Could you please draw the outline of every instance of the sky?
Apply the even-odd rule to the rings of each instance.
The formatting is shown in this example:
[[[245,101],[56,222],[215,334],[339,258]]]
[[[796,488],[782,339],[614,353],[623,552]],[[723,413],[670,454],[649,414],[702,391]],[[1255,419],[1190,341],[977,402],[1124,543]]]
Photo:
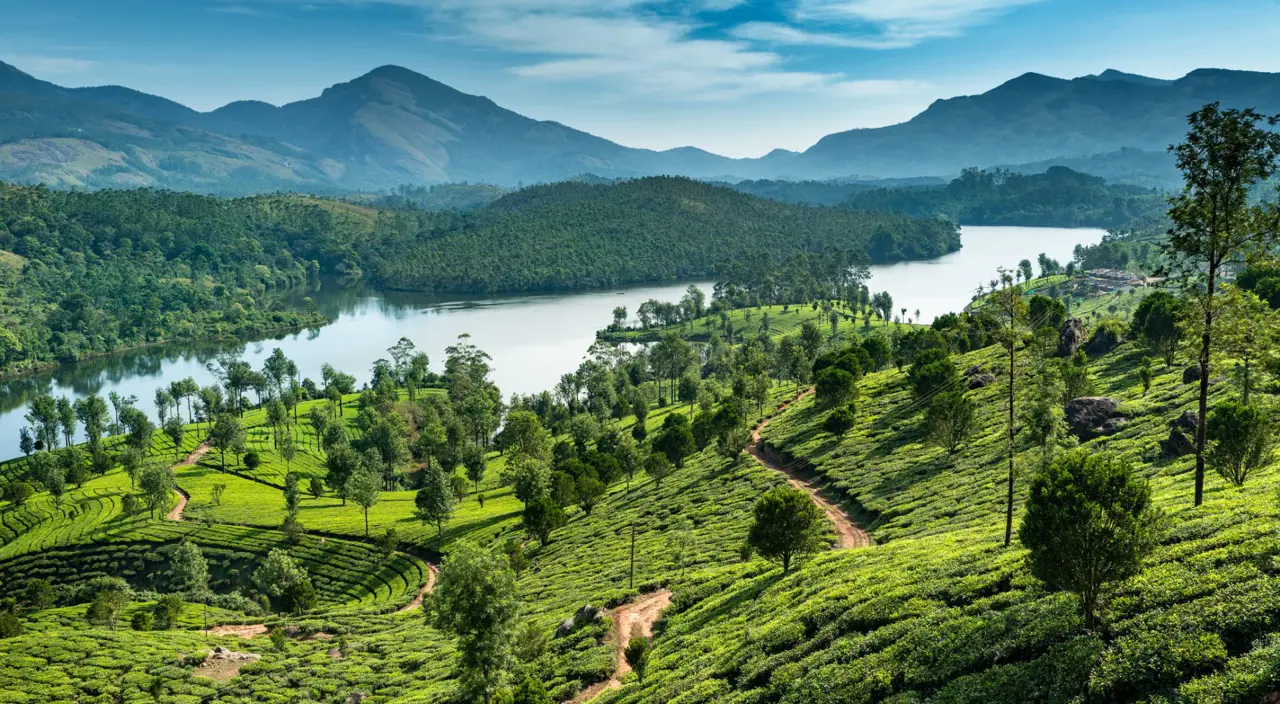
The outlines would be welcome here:
[[[1170,79],[1202,67],[1280,72],[1280,0],[110,0],[0,0],[0,59],[40,78],[68,86],[120,84],[169,98],[204,111],[235,100],[254,99],[279,104],[315,96],[325,88],[386,64],[401,65],[534,118],[557,121],[631,146],[661,149],[690,145],[732,157],[754,157],[776,148],[803,150],[828,133],[905,121],[937,99],[979,93],[1028,71],[1070,78],[1111,68]]]

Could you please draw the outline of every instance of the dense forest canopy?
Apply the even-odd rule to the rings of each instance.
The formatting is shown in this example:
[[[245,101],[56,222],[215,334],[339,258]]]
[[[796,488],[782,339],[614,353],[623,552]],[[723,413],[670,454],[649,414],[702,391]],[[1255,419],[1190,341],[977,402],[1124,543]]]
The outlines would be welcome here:
[[[393,288],[476,293],[504,291],[585,288],[706,275],[734,256],[762,250],[784,260],[801,253],[820,251],[828,246],[866,249],[874,263],[934,257],[959,249],[959,235],[953,223],[939,220],[783,204],[685,178],[636,179],[609,185],[568,182],[527,188],[508,195],[485,208],[450,218],[435,217],[439,228],[427,235],[407,218],[429,219],[417,213],[379,220],[376,232],[363,246],[372,282]]]
[[[247,203],[164,191],[55,192],[41,187],[0,186],[0,297],[0,372],[11,373],[166,340],[238,336],[325,322],[321,316],[274,308],[269,293],[318,281],[318,264],[293,254],[260,210],[246,207]]]
[[[0,322],[5,331],[0,370],[12,373],[165,340],[239,336],[324,322],[318,315],[277,309],[270,293],[318,283],[323,275],[390,288],[455,293],[477,293],[584,288],[706,275],[736,257],[763,250],[781,262],[830,247],[868,252],[874,262],[933,257],[959,248],[959,233],[950,222],[782,204],[683,178],[654,178],[603,185],[574,182],[528,188],[471,211],[426,209],[421,199],[433,195],[476,195],[485,189],[402,190],[381,209],[307,196],[269,195],[232,199],[156,190],[61,192],[40,187],[0,186],[0,248],[5,302]]]
[[[1162,211],[1166,205],[1165,195],[1155,190],[1134,186],[1109,184],[1103,179],[1054,165],[1042,174],[1024,175],[1001,169],[984,170],[969,168],[945,186],[922,186],[879,189],[853,193],[844,203],[847,208],[891,211],[916,216],[929,217],[941,215],[963,224],[1075,227],[1119,227],[1137,218]]]

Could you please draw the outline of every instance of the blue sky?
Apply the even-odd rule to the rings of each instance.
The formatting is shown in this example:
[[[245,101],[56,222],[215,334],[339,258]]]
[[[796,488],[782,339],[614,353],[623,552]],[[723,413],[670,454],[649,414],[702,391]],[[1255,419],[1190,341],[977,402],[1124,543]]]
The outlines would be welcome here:
[[[664,148],[691,145],[732,156],[757,156],[775,148],[804,149],[827,133],[907,120],[937,98],[981,92],[1028,70],[1071,78],[1109,68],[1174,78],[1201,66],[1280,72],[1280,0],[605,0],[54,0],[43,2],[1,0],[0,58],[44,79],[67,85],[123,84],[206,110],[241,98],[280,103],[312,97],[326,87],[387,63],[402,65],[535,118],[555,120],[633,146]]]

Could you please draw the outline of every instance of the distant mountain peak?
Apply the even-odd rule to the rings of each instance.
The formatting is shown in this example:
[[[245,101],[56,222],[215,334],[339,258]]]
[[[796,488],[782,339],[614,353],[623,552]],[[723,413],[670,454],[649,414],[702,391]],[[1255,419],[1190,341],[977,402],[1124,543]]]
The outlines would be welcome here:
[[[1081,78],[1107,82],[1124,82],[1152,86],[1161,86],[1173,84],[1173,80],[1150,77],[1138,74],[1130,73],[1109,68],[1098,74],[1090,74]]]

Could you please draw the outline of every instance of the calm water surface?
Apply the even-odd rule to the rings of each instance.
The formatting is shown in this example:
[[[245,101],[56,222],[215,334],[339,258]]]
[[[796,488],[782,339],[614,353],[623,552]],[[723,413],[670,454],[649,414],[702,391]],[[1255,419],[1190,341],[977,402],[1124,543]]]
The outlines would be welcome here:
[[[431,356],[433,370],[440,371],[446,347],[464,333],[493,357],[494,377],[504,395],[535,392],[552,387],[562,374],[576,368],[593,341],[595,331],[609,324],[615,306],[625,306],[632,314],[645,299],[677,300],[690,282],[592,292],[549,295],[529,295],[446,301],[420,294],[354,292],[332,286],[312,295],[321,311],[336,321],[325,327],[242,344],[168,345],[67,366],[46,374],[0,383],[0,458],[18,455],[17,436],[30,396],[43,392],[80,398],[95,393],[104,397],[111,391],[139,397],[138,406],[154,415],[153,395],[156,387],[191,375],[203,386],[214,381],[205,365],[225,349],[242,349],[244,358],[257,368],[276,346],[297,363],[303,376],[319,380],[321,364],[329,363],[366,381],[373,362],[403,335]],[[1066,263],[1075,245],[1099,242],[1102,230],[1004,227],[965,227],[962,251],[935,260],[872,267],[871,290],[891,292],[897,308],[907,308],[912,318],[918,308],[923,320],[964,307],[978,286],[993,277],[997,266],[1013,267],[1022,257],[1034,261],[1041,251]],[[695,282],[710,295],[712,282]]]

